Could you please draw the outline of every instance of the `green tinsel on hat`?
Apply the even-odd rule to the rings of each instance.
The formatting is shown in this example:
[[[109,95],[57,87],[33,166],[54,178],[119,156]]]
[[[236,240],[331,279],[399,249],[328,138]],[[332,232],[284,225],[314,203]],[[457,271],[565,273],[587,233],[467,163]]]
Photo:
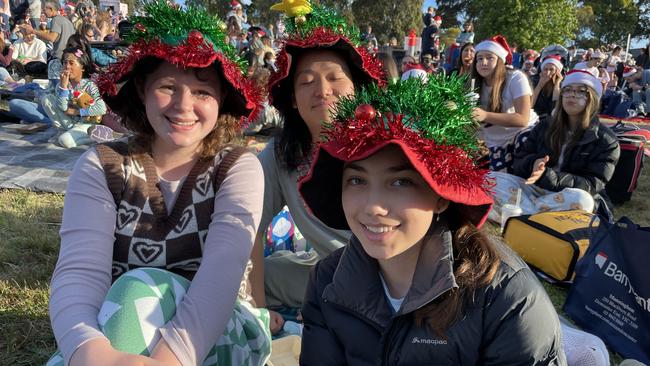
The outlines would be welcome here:
[[[134,25],[133,31],[125,38],[130,42],[143,41],[147,42],[158,38],[164,43],[172,46],[176,46],[186,40],[192,31],[199,31],[205,40],[212,43],[214,50],[221,53],[240,66],[243,71],[247,66],[246,61],[239,57],[236,49],[227,41],[226,26],[225,22],[215,16],[210,15],[202,9],[191,5],[182,10],[179,6],[170,6],[166,1],[157,0],[145,3],[144,8],[145,16],[137,16],[130,18]]]
[[[344,18],[334,10],[323,6],[310,4],[308,0],[283,0],[282,2],[272,6],[271,9],[284,12],[287,17],[285,23],[286,31],[289,35],[289,38],[308,38],[316,28],[326,28],[346,38],[357,47],[361,42],[360,32],[356,26],[348,24]]]
[[[469,152],[477,149],[477,140],[475,135],[478,125],[472,117],[472,112],[475,105],[467,96],[467,91],[465,87],[465,78],[453,74],[449,77],[439,76],[430,76],[427,83],[419,78],[412,78],[382,87],[372,84],[359,90],[352,96],[341,98],[337,104],[335,113],[334,124],[358,118],[359,106],[365,105],[372,106],[379,115],[385,116],[390,115],[404,115],[403,122],[404,126],[416,132],[424,138],[432,140],[439,144],[455,146]]]

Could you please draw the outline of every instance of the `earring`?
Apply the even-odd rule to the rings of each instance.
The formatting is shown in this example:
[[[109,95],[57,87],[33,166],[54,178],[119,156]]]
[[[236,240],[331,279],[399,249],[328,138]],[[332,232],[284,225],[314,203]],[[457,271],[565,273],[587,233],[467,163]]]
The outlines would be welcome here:
[[[439,212],[437,215],[436,213],[436,222],[439,222],[440,216]]]

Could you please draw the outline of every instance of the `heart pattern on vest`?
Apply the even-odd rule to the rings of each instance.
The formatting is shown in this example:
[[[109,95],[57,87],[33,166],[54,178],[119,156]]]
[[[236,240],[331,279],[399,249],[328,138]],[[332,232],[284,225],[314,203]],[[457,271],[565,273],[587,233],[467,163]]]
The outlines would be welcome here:
[[[181,217],[179,220],[178,224],[173,228],[174,232],[178,233],[182,233],[193,218],[193,212],[189,206],[188,208],[186,208]]]
[[[195,184],[195,188],[200,195],[205,196],[208,192],[210,181],[210,180],[212,169],[210,169],[203,174],[197,177]]]
[[[135,208],[128,208],[122,205],[118,208],[117,219],[117,228],[120,230],[124,229],[127,225],[136,220],[138,216],[138,210]]]
[[[133,245],[133,251],[141,262],[148,264],[158,258],[163,251],[163,247],[162,244],[150,244],[142,242],[138,242]]]

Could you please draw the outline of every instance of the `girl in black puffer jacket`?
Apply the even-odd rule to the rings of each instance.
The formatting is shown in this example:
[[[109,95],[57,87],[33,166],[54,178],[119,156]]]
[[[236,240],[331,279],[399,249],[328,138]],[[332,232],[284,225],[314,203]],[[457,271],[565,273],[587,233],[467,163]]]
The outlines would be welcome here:
[[[470,154],[475,140],[471,115],[472,105],[464,96],[463,80],[432,78],[426,85],[416,78],[389,85],[386,89],[371,87],[339,102],[334,123],[326,127],[326,142],[318,146],[309,173],[301,179],[300,192],[311,212],[330,228],[351,230],[353,235],[348,245],[320,261],[312,273],[302,309],[304,327],[300,364],[309,365],[565,365],[558,317],[545,292],[528,267],[509,250],[480,231],[492,203],[485,182],[486,172],[475,167]]]
[[[584,70],[573,70],[567,74],[561,85],[560,97],[556,105],[554,113],[535,126],[516,149],[512,175],[500,173],[491,173],[496,178],[495,195],[495,212],[504,204],[515,202],[518,188],[523,193],[520,205],[524,214],[531,214],[544,211],[562,211],[572,209],[580,209],[591,212],[595,207],[594,197],[604,196],[605,186],[612,176],[620,154],[620,148],[615,134],[607,127],[600,123],[597,115],[602,87],[597,78]]]

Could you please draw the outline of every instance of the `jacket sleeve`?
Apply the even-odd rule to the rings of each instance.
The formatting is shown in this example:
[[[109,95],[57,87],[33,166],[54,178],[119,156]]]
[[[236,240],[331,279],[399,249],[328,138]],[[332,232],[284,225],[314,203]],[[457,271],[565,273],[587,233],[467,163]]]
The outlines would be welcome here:
[[[593,195],[602,191],[607,183],[612,177],[620,155],[620,147],[618,143],[614,138],[610,139],[602,135],[597,143],[602,144],[602,148],[596,151],[588,157],[588,163],[582,173],[576,174],[561,171],[556,167],[547,169],[536,184],[542,188],[553,191],[559,191],[565,188],[577,188],[588,192]]]
[[[484,365],[512,366],[517,365],[566,365],[566,361],[562,346],[561,331],[558,316],[551,302],[542,286],[529,269],[525,268],[518,271],[508,278],[501,281],[494,289],[486,304],[484,323]]]
[[[109,55],[103,51],[95,48],[91,48],[92,54],[93,59],[96,64],[102,66],[107,66],[117,61],[115,58]]]
[[[318,286],[318,278],[322,271],[319,271],[320,263],[318,263],[311,273],[302,309],[302,313],[304,324],[300,357],[300,364],[305,366],[314,365],[346,365],[345,354],[342,346],[336,336],[327,325],[326,319],[321,309],[322,301],[322,290]]]
[[[530,131],[522,140],[519,147],[515,149],[513,165],[513,174],[528,180],[532,172],[533,165],[536,160],[545,156],[546,154],[540,151],[540,146],[544,144],[545,122],[541,122],[534,126]]]

